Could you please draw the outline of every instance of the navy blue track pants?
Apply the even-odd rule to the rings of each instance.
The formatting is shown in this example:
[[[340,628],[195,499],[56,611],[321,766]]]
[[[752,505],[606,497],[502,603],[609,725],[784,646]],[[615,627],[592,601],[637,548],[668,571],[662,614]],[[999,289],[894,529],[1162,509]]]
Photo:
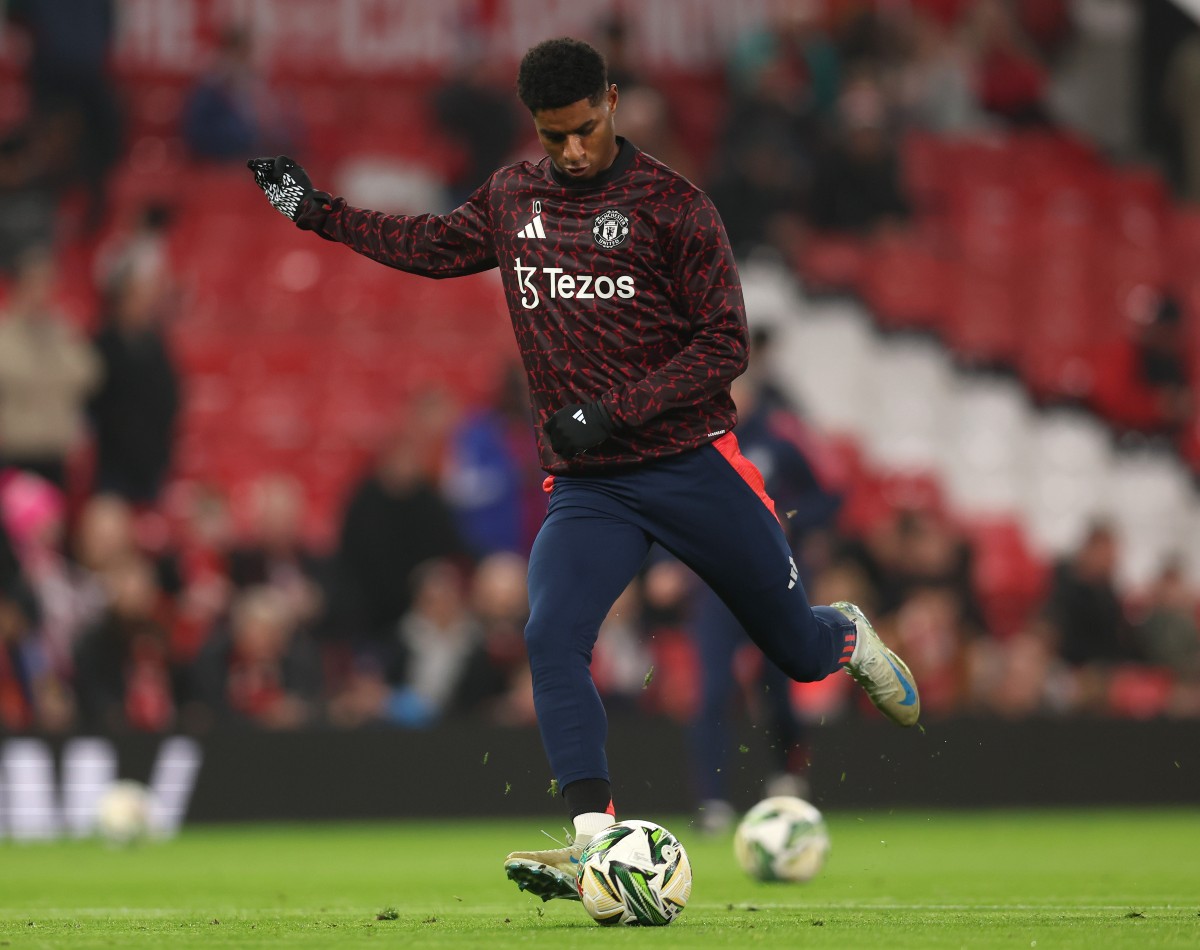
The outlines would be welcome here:
[[[590,673],[591,656],[601,624],[612,604],[639,570],[654,541],[688,565],[724,602],[762,652],[794,681],[816,681],[843,666],[854,643],[854,624],[831,607],[810,607],[782,529],[761,487],[761,475],[741,456],[732,434],[717,442],[628,470],[587,476],[556,476],[546,517],[532,548],[529,568],[530,618],[524,634],[532,673],[536,715],[549,762],[560,788],[587,778],[609,779],[605,749],[607,719]]]

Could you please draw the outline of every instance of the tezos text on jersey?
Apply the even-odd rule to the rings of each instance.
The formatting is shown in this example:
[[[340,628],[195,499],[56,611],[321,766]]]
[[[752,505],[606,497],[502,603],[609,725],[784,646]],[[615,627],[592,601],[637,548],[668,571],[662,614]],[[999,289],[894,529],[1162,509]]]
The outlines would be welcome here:
[[[542,299],[534,279],[540,273],[548,279],[549,299],[605,300],[615,298],[626,300],[632,299],[636,293],[633,275],[621,275],[617,276],[585,274],[569,274],[561,267],[523,266],[520,258],[515,258],[514,264],[522,306],[526,309],[533,309],[539,306]]]

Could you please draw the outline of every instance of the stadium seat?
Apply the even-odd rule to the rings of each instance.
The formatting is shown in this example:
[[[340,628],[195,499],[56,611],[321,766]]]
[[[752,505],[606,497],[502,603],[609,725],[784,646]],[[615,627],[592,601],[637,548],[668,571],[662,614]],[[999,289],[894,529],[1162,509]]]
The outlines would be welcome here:
[[[807,242],[796,262],[796,267],[808,290],[813,293],[827,293],[853,290],[858,286],[867,256],[867,250],[861,241],[851,237],[828,235],[813,235]]]
[[[1071,551],[1082,540],[1089,524],[1106,512],[1107,480],[1114,458],[1111,435],[1104,423],[1079,408],[1060,407],[1039,412],[1034,421],[1022,470],[1021,495],[1015,509],[1025,524],[1035,552],[1044,557],[1056,557]]]
[[[1013,367],[1023,341],[1020,306],[1011,282],[1006,275],[996,275],[985,271],[976,273],[960,266],[951,276],[944,331],[945,341],[960,360],[969,365],[984,367]]]
[[[874,394],[875,411],[868,415],[861,430],[871,445],[873,458],[883,465],[903,470],[922,469],[936,466],[940,460],[945,416],[952,392],[950,367],[932,339],[908,336],[895,339],[877,351],[869,378]]]
[[[941,467],[950,502],[956,510],[983,515],[1005,514],[1014,511],[1019,499],[1022,474],[1028,451],[1028,442],[1034,415],[1026,394],[1020,385],[1006,376],[982,374],[961,375],[952,387],[943,418]]]
[[[1106,515],[1116,527],[1120,541],[1119,580],[1124,589],[1137,589],[1146,585],[1157,575],[1168,558],[1187,550],[1193,543],[1190,535],[1195,526],[1196,494],[1190,476],[1165,449],[1150,446],[1138,451],[1124,451],[1115,456],[1108,481]]]
[[[785,332],[781,332],[775,347],[779,365],[788,367],[788,372],[781,375],[781,381],[798,404],[824,427],[836,433],[858,435],[876,408],[876,393],[870,382],[876,339],[867,314],[862,307],[847,301],[825,301],[809,304]]]
[[[910,232],[878,243],[870,249],[864,260],[858,286],[864,299],[883,327],[933,329],[942,325],[948,305],[951,263],[929,243]]]
[[[1023,629],[1045,594],[1048,582],[1048,567],[1046,561],[1036,556],[1029,546],[1024,529],[1015,517],[998,516],[991,518],[968,518],[963,520],[962,525],[973,550],[972,580],[988,629],[994,635],[1004,638],[1017,634]]]

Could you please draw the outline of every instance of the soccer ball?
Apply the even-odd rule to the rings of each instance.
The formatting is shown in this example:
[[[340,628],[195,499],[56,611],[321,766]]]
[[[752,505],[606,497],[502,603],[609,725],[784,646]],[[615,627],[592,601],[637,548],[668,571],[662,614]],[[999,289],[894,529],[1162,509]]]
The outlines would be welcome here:
[[[823,817],[818,809],[802,799],[789,796],[778,796],[765,799],[751,808],[739,823],[734,835],[734,851],[740,866],[751,876],[762,881],[780,881],[803,882],[810,880],[822,869],[831,847],[830,839]]]
[[[645,820],[626,820],[604,829],[585,847],[580,860],[577,881],[582,902],[589,915],[601,925],[621,925],[666,926],[681,913],[689,898],[692,885],[692,872],[687,853],[674,835],[660,825]]]
[[[99,800],[96,816],[96,831],[111,845],[122,846],[131,844],[143,838],[149,833],[151,820],[151,795],[143,784],[129,779],[114,782]]]

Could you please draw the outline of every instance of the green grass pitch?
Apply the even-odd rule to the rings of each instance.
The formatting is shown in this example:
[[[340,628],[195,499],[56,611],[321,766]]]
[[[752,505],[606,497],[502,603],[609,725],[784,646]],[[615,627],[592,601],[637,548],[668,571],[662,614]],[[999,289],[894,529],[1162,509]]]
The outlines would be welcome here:
[[[115,851],[93,840],[27,846],[0,842],[0,947],[215,947],[388,945],[410,947],[713,947],[1062,948],[1200,947],[1200,810],[830,813],[833,854],[823,873],[808,885],[758,884],[744,877],[734,864],[729,836],[703,837],[684,819],[664,820],[689,850],[696,876],[691,903],[678,921],[663,930],[611,929],[595,926],[576,902],[543,903],[518,892],[503,876],[502,859],[510,849],[539,847],[542,827],[561,836],[561,821],[423,822],[384,824],[196,827],[174,841]]]

